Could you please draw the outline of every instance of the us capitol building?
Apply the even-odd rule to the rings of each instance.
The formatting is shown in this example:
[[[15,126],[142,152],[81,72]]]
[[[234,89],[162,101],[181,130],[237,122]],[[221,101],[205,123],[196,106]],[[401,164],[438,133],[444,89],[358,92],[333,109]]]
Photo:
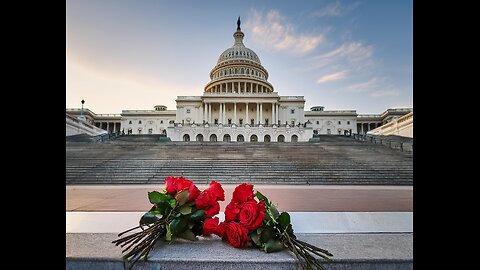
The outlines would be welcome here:
[[[152,110],[122,110],[121,115],[103,114],[96,114],[87,109],[67,109],[67,135],[76,134],[75,128],[69,128],[69,122],[80,119],[84,124],[98,130],[104,130],[109,133],[120,132],[127,134],[166,134],[173,141],[191,141],[286,142],[307,141],[315,134],[329,134],[340,135],[352,133],[365,133],[391,121],[413,112],[413,108],[389,109],[378,115],[358,115],[355,110],[327,111],[321,106],[312,107],[309,111],[304,111],[305,100],[303,96],[281,96],[274,90],[274,86],[268,82],[269,74],[254,51],[246,47],[243,42],[244,34],[241,30],[239,17],[236,30],[233,35],[235,44],[222,53],[210,73],[210,82],[205,86],[203,96],[178,96],[176,100],[177,110],[167,110],[166,106],[158,105]]]

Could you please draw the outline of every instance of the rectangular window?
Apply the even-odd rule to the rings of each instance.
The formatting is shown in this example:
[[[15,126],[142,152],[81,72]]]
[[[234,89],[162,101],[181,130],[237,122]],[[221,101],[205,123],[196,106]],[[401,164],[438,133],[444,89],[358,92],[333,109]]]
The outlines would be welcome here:
[[[350,121],[347,121],[347,125],[350,125]]]
[[[338,124],[341,125],[341,121],[338,121]]]
[[[149,134],[152,134],[153,133],[153,129],[150,128],[148,131]]]
[[[291,120],[291,125],[294,126],[295,124],[295,120]]]
[[[295,109],[291,109],[291,114],[294,114],[295,113]]]
[[[186,114],[188,114],[192,113],[191,112],[190,108],[189,110],[188,108],[186,112],[188,113]]]

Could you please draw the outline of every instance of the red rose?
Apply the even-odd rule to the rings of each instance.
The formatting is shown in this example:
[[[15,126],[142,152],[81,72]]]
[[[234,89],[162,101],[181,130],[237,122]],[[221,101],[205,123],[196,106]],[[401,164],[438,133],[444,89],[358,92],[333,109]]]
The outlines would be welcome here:
[[[212,233],[219,236],[219,237],[223,237],[225,232],[226,227],[224,221],[219,224],[218,223],[219,219],[220,218],[217,217],[213,218],[206,218],[203,225],[203,233],[201,233],[205,236],[210,236]]]
[[[233,221],[238,220],[238,216],[240,212],[243,205],[243,203],[238,203],[234,201],[233,200],[226,206],[225,211],[225,221]]]
[[[199,195],[196,200],[196,207],[199,209],[204,209],[214,204],[214,202],[216,202],[214,194],[205,190],[199,194]]]
[[[192,201],[197,199],[197,198],[200,194],[200,190],[193,184],[189,187],[189,197],[188,201]]]
[[[210,186],[206,189],[204,190],[207,190],[215,195],[216,199],[217,200],[224,201],[225,199],[224,190],[221,185],[217,182],[216,181],[212,181],[210,184]]]
[[[240,211],[239,216],[240,224],[250,231],[259,228],[262,224],[264,218],[265,212],[265,205],[262,200],[258,203],[253,199],[244,203]]]
[[[215,230],[218,226],[219,218],[217,217],[213,218],[206,218],[203,225],[203,233],[201,233],[205,236],[210,236]]]
[[[208,190],[206,190],[202,191],[195,201],[197,209],[201,209],[205,210],[205,216],[207,217],[211,217],[219,213],[220,209],[220,206],[218,202],[214,193]]]
[[[166,191],[171,194],[174,195],[176,192],[176,186],[175,181],[176,183],[176,178],[172,176],[168,176],[164,181],[166,187]]]
[[[245,183],[243,183],[235,188],[233,195],[232,201],[238,202],[242,203],[254,198],[253,187],[253,185]]]
[[[216,200],[215,203],[204,209],[205,211],[205,217],[212,217],[220,212],[220,206],[218,202]]]
[[[186,190],[188,190],[193,183],[185,178],[183,177],[181,177],[176,179],[176,191],[178,192]]]
[[[214,230],[214,234],[218,235],[219,237],[223,237],[225,233],[226,228],[226,224],[225,222],[221,222]]]
[[[233,247],[238,248],[244,248],[248,247],[248,231],[247,229],[236,222],[229,222],[225,225],[225,229],[224,240],[226,237],[226,239]]]

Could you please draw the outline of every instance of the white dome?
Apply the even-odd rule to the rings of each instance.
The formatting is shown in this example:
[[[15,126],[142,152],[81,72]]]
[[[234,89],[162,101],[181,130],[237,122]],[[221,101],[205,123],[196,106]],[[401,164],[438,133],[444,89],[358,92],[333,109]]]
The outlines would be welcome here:
[[[232,47],[225,50],[219,57],[217,63],[210,73],[210,77],[211,81],[205,86],[205,92],[218,93],[273,93],[273,86],[267,81],[268,77],[268,72],[262,65],[258,56],[254,51],[246,47],[243,43],[244,34],[241,30],[240,25],[240,19],[237,20],[237,30],[233,33],[234,43]]]
[[[242,43],[242,46],[234,46],[224,51],[220,56],[217,62],[217,65],[223,62],[223,61],[234,60],[249,60],[259,64],[261,64],[260,60],[256,53],[252,50],[248,48],[246,48]]]

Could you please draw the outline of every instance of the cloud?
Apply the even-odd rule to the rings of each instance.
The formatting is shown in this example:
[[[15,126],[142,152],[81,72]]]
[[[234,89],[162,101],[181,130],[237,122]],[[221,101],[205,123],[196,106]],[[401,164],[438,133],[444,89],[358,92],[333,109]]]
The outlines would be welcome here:
[[[395,90],[377,90],[379,91],[372,92],[371,95],[373,97],[378,97],[393,96],[397,96],[401,93],[399,91]]]
[[[348,65],[348,67],[357,70],[363,70],[374,65],[373,56],[373,46],[369,45],[365,45],[361,42],[349,42],[341,45],[337,48],[329,52],[310,58],[309,61],[313,63],[311,68],[322,68],[334,64],[340,65],[338,64]]]
[[[336,1],[336,2],[328,4],[328,5],[321,9],[317,10],[312,13],[312,16],[319,17],[337,17],[342,16],[346,14],[356,8],[359,4],[359,2],[355,2],[346,6],[341,4],[340,1]]]
[[[361,92],[373,87],[377,84],[378,79],[377,78],[373,78],[368,81],[360,83],[350,85],[346,87],[346,90],[350,92]]]
[[[318,84],[333,81],[340,80],[345,78],[346,76],[346,71],[343,71],[335,73],[326,75],[325,75],[319,78],[317,81]]]
[[[251,16],[246,20],[245,27],[250,30],[254,41],[259,43],[265,47],[285,51],[301,54],[307,53],[313,50],[324,41],[324,36],[320,34],[316,35],[310,35],[297,32],[293,24],[287,23],[284,17],[276,10],[271,10],[264,15],[263,13],[253,10]]]

